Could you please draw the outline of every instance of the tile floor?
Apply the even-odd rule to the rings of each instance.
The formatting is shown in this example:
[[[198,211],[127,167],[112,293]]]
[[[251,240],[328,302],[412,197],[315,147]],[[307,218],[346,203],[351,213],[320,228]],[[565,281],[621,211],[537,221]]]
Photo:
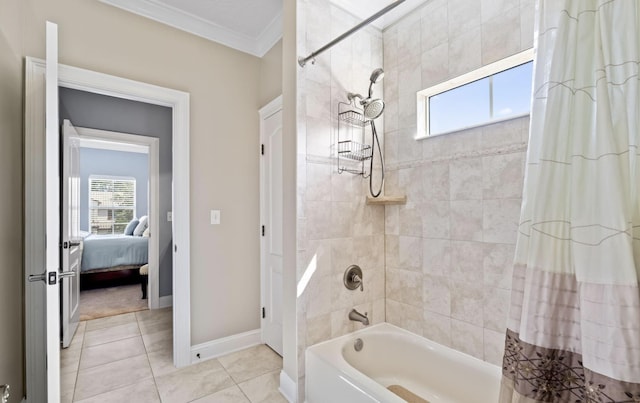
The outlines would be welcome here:
[[[282,359],[268,347],[260,345],[184,368],[178,369],[172,366],[172,311],[168,309],[138,312],[81,322],[70,347],[61,351],[62,402],[94,403],[119,402],[154,403],[185,403],[189,402],[206,403],[281,403],[286,401],[278,391],[279,375],[282,365]]]

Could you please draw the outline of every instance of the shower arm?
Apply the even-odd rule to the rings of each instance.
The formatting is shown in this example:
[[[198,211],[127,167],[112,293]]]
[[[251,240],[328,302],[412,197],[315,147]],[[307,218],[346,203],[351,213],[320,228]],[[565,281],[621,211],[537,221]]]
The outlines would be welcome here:
[[[398,6],[406,0],[396,0],[391,4],[384,8],[365,20],[360,23],[348,31],[344,33],[327,44],[316,51],[311,53],[308,57],[298,57],[298,63],[301,67],[305,67],[305,66],[309,60],[315,61],[315,57],[332,47],[349,36],[393,9]]]

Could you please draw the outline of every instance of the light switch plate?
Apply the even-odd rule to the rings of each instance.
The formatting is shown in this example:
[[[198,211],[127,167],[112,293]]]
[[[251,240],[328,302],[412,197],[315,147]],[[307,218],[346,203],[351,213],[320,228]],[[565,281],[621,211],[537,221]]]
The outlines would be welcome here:
[[[172,220],[172,212],[170,211],[168,212],[167,213],[167,221],[171,222]]]
[[[211,210],[210,216],[210,220],[212,225],[216,225],[220,224],[221,214],[220,210]]]

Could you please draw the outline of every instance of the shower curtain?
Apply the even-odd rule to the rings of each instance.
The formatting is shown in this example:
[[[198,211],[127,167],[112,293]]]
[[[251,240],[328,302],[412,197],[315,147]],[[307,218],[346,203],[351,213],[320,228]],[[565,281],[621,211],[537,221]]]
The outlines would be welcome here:
[[[500,402],[640,402],[640,295],[638,285],[640,273],[640,118],[640,0],[537,0],[536,8],[534,79],[529,146],[521,215],[514,265],[511,308],[508,318]]]

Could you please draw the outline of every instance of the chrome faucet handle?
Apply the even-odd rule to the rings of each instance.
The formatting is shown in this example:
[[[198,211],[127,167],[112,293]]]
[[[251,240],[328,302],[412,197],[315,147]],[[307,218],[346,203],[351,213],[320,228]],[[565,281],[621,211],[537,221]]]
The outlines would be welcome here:
[[[343,279],[344,284],[347,289],[354,290],[359,287],[362,292],[363,290],[363,275],[362,270],[359,266],[355,265],[350,265],[345,271]]]
[[[359,286],[362,293],[363,291],[363,282],[359,275],[354,273],[352,279],[352,280],[355,284],[359,284]]]

